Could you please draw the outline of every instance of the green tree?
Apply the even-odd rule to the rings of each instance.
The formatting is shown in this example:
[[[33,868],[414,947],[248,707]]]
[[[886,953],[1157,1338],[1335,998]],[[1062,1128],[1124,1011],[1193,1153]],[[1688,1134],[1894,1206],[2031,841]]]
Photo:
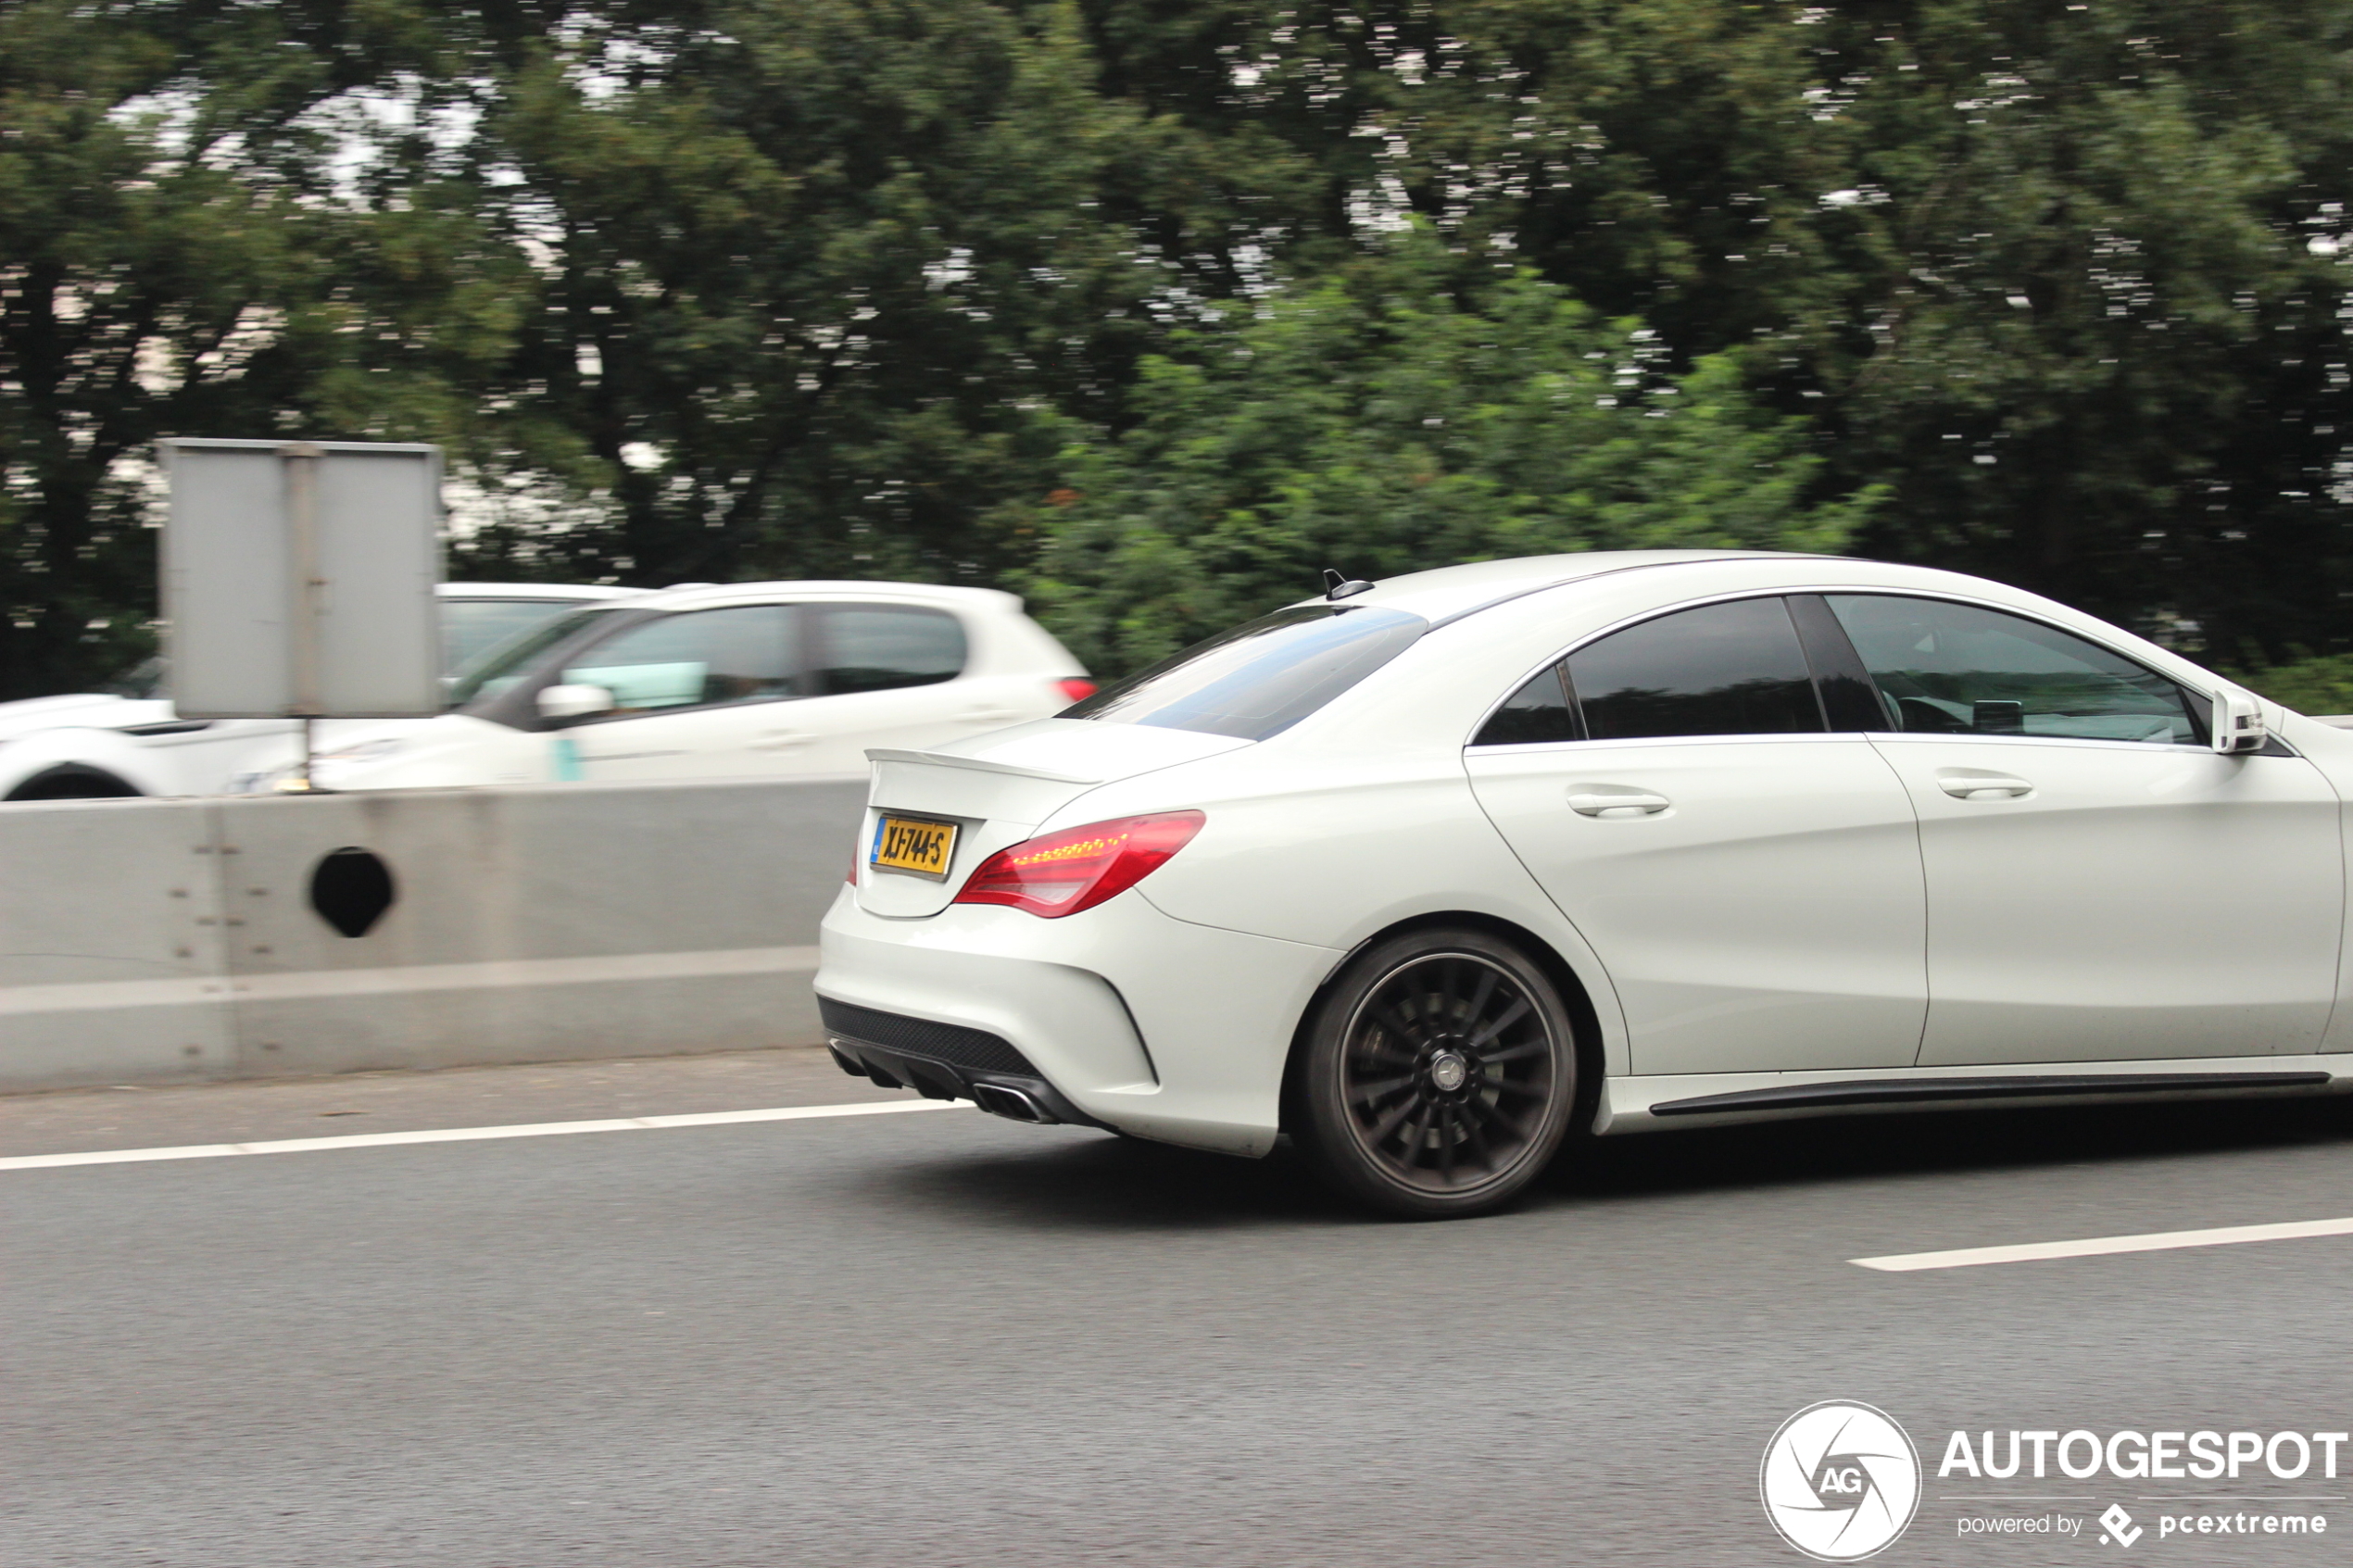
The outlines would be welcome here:
[[[321,109],[404,79],[409,106],[433,106],[430,73],[449,77],[448,31],[421,8],[35,4],[0,7],[0,698],[85,687],[148,651],[155,604],[151,443],[174,433],[450,439],[472,416],[470,391],[512,339],[514,305],[532,281],[509,245],[484,232],[463,170],[433,166],[421,137],[369,120],[340,125]],[[372,193],[340,190],[338,171],[357,149],[376,152]]]
[[[1389,317],[1362,306],[1402,232],[1420,222],[1460,257],[1457,308],[1491,314],[1482,267],[1526,267],[1605,318],[1646,324],[1649,373],[1739,386],[1816,433],[1798,509],[1887,485],[1854,548],[1992,572],[2249,665],[2353,646],[2340,607],[2353,585],[2353,360],[2341,319],[2353,263],[2353,10],[2318,0],[1431,0],[1266,5],[1258,0],[584,0],[560,7],[425,0],[21,0],[0,12],[0,695],[83,684],[132,653],[153,601],[140,452],[165,433],[426,438],[447,444],[462,483],[456,571],[629,580],[827,574],[1083,583],[1038,514],[1076,425],[1091,451],[1185,419],[1171,366],[1223,381],[1204,355],[1278,279],[1294,301],[1338,279],[1377,358]],[[1434,506],[1403,465],[1368,462],[1359,515]],[[1537,495],[1552,480],[1523,462],[1494,483]]]
[[[492,535],[477,542],[477,564],[500,557],[647,583],[714,576],[990,577],[1012,564],[1010,546],[977,525],[989,504],[1031,486],[1040,451],[1025,442],[1035,407],[1113,407],[1150,334],[1161,273],[1139,263],[1132,230],[1105,193],[1150,182],[1167,138],[1145,118],[1096,92],[1092,62],[1069,6],[948,0],[914,8],[822,0],[784,6],[763,2],[667,9],[583,8],[505,86],[481,133],[510,157],[517,179],[498,195],[508,231],[541,256],[541,306],[527,325],[512,373],[516,415],[581,435],[606,478],[612,504],[603,521]]]
[[[1218,311],[1176,336],[1174,354],[1147,358],[1132,398],[1136,422],[1116,433],[1051,418],[1063,437],[1054,490],[1013,525],[1036,530],[1042,548],[1025,588],[1043,619],[1099,672],[1131,670],[1237,621],[1308,595],[1327,565],[1373,578],[1466,560],[1602,548],[1724,547],[1835,551],[1868,516],[1877,492],[1811,501],[1821,459],[1808,451],[1805,423],[1759,408],[1727,358],[1705,358],[1678,374],[1655,332],[1629,320],[1605,320],[1526,270],[1480,277],[1425,235],[1383,257]]]
[[[1506,250],[1608,314],[1640,314],[1681,358],[1731,353],[1746,380],[1786,410],[1822,418],[1833,490],[1882,480],[1895,489],[1857,548],[1993,573],[2164,633],[2250,658],[2345,644],[2348,567],[2347,281],[2353,256],[2353,10],[2322,0],[1862,0],[1817,6],[1795,0],[1443,0],[1440,3],[1155,6],[1145,0],[1094,0],[1090,14],[1110,83],[1293,176],[1289,197],[1259,206],[1261,230],[1302,264],[1320,265],[1411,214],[1467,247]]]
[[[2353,655],[2339,654],[2308,658],[2250,671],[2227,671],[2252,690],[2296,712],[2311,715],[2338,715],[2353,713]]]

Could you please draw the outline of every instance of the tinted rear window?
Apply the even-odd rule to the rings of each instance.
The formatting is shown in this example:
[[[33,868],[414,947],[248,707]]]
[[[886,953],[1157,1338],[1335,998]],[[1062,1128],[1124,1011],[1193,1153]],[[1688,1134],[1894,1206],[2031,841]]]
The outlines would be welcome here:
[[[1167,727],[1257,741],[1276,735],[1324,706],[1402,652],[1429,628],[1420,616],[1371,607],[1310,606],[1282,610],[1230,630],[1114,684],[1063,711],[1063,717]]]

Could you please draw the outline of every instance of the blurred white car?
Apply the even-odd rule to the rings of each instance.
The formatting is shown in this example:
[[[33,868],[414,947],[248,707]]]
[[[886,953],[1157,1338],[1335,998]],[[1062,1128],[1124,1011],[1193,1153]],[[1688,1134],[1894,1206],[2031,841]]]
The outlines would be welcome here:
[[[57,696],[0,704],[0,800],[23,801],[233,793],[296,763],[300,726],[296,720],[182,720],[165,693],[160,664],[156,662],[116,692]],[[440,585],[445,670],[461,671],[494,646],[546,620],[587,603],[635,597],[636,590],[585,584],[507,584],[463,583]],[[379,733],[384,721],[329,721],[319,727],[318,744],[331,746],[358,726]]]
[[[319,788],[346,790],[551,782],[864,774],[869,746],[931,746],[1053,714],[1094,691],[1081,666],[1006,593],[975,588],[867,582],[780,582],[677,588],[576,610],[510,644],[472,670],[453,687],[450,712],[428,721],[374,727],[322,752],[312,772]]]

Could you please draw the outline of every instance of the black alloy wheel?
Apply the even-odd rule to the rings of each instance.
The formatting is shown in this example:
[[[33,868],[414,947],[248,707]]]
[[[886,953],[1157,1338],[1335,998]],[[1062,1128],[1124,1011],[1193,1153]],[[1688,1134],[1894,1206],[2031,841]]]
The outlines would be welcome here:
[[[1340,1190],[1397,1214],[1427,1218],[1456,1217],[1490,1210],[1511,1198],[1548,1164],[1567,1133],[1579,1085],[1573,1024],[1555,988],[1541,969],[1512,945],[1478,930],[1457,929],[1406,933],[1359,956],[1335,985],[1311,1026],[1295,1084],[1291,1131],[1314,1168]]]

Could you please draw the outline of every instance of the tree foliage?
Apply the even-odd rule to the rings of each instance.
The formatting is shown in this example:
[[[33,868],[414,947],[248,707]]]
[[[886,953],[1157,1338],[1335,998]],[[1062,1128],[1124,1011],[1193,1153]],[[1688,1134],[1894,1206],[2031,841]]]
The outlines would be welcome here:
[[[1114,58],[1191,122],[1279,143],[1300,182],[1289,210],[1302,255],[1418,214],[1466,248],[1505,247],[1608,315],[1640,315],[1680,358],[1730,353],[1761,394],[1822,421],[1831,489],[1885,482],[1894,495],[1857,543],[1865,552],[1985,571],[2232,657],[2346,642],[2348,355],[2343,316],[2353,226],[2353,12],[2322,0],[1954,0],[1737,4],[1723,0],[1453,0],[1441,5],[1256,6],[1237,3],[1182,10],[1194,29],[1105,21]]]
[[[332,106],[396,77],[420,84],[453,69],[441,22],[422,8],[56,4],[0,6],[0,696],[75,688],[145,655],[155,601],[151,443],[171,434],[446,438],[464,428],[480,388],[499,374],[531,270],[493,233],[470,184],[427,164],[415,139],[338,119]],[[364,145],[379,157],[374,194],[339,189],[337,163]]]
[[[2304,658],[2253,671],[2232,671],[2233,676],[2252,690],[2296,712],[2311,715],[2343,715],[2353,713],[2353,655],[2340,654]]]
[[[1030,583],[1099,660],[1134,659],[1336,558],[1378,571],[1544,540],[1794,538],[1852,523],[1856,550],[1988,571],[2248,665],[2353,648],[2347,277],[2353,265],[2353,12],[2322,0],[1387,0],[1378,5],[1226,0],[13,0],[0,19],[0,696],[86,684],[137,652],[152,603],[150,441],[170,433],[437,439],[455,459],[460,572],[667,581],[819,573]],[[1572,420],[1541,389],[1636,357],[1641,396]],[[1690,438],[1708,409],[1738,453]]]
[[[1465,288],[1454,258],[1426,238],[1172,335],[1172,353],[1146,358],[1130,401],[1134,422],[1119,433],[1076,429],[1065,419],[1055,488],[1025,517],[1043,546],[1025,585],[1042,614],[1097,668],[1135,668],[1244,618],[1304,596],[1327,565],[1370,579],[1455,561],[1600,548],[1740,547],[1832,551],[1847,542],[1877,495],[1808,505],[1822,459],[1806,452],[1803,422],[1759,408],[1722,356],[1675,372],[1655,332],[1630,320],[1603,321],[1562,289],[1524,270]]]

